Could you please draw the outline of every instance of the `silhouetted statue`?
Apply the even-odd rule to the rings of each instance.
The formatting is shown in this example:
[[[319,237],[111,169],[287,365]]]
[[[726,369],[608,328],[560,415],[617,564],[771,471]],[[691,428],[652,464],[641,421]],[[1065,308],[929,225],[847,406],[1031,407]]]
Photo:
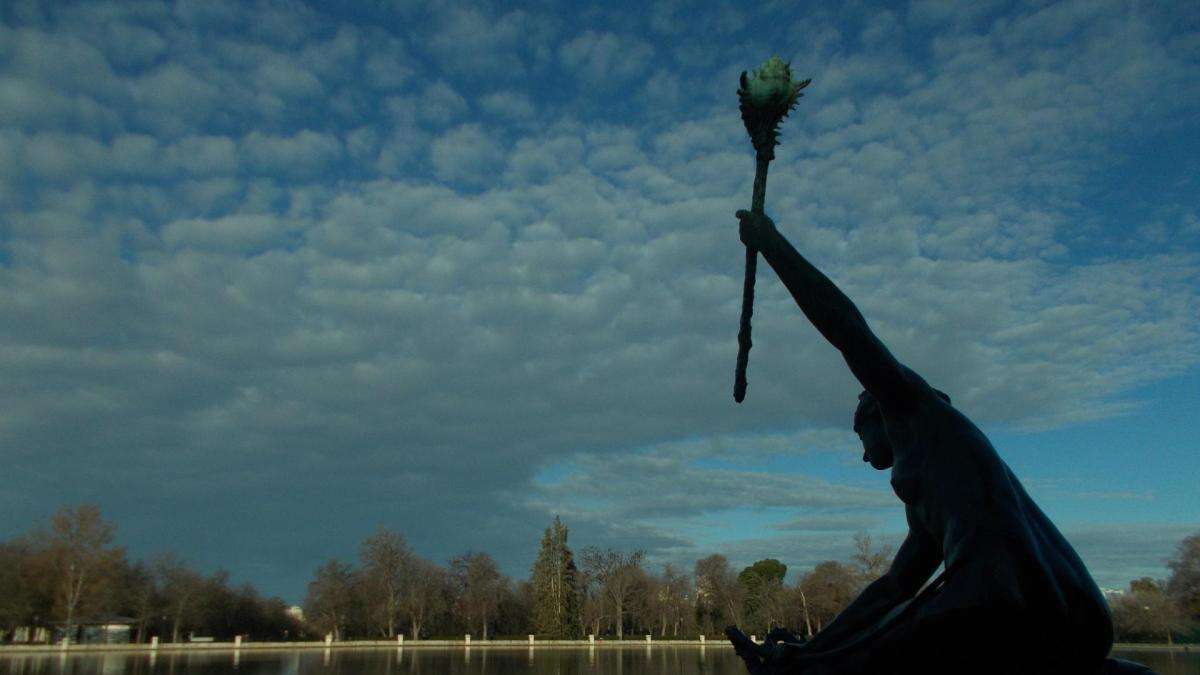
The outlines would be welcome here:
[[[1142,666],[1106,658],[1113,641],[1111,617],[1106,601],[1075,551],[1028,494],[979,429],[916,373],[899,363],[872,331],[854,304],[781,235],[769,217],[738,210],[742,242],[761,252],[815,328],[840,352],[863,388],[854,417],[854,429],[864,444],[863,460],[878,470],[892,469],[891,486],[905,505],[909,531],[887,573],[869,585],[835,620],[807,642],[777,628],[758,646],[732,626],[726,633],[752,673],[818,674],[823,673],[927,673],[1082,674],[1150,672]],[[941,564],[946,569],[931,583],[925,584]]]

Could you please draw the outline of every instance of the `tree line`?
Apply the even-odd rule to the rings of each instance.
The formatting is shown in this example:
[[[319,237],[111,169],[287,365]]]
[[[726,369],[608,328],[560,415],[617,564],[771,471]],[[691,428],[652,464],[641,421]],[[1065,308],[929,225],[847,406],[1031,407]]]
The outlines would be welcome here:
[[[1165,581],[1146,577],[1130,581],[1128,589],[1121,594],[1109,599],[1117,638],[1130,642],[1162,642],[1173,643],[1178,637],[1193,642],[1200,641],[1200,532],[1183,539],[1177,546],[1175,554],[1168,562],[1169,576]]]
[[[297,639],[305,630],[281,599],[261,596],[251,584],[231,585],[228,572],[221,569],[205,576],[168,551],[144,561],[131,561],[122,547],[114,545],[115,525],[103,519],[99,508],[91,504],[60,509],[45,527],[39,527],[9,541],[0,542],[0,642],[16,640],[34,641],[42,628],[48,637],[57,634],[73,635],[81,622],[103,616],[122,616],[133,620],[131,639],[142,643],[157,635],[161,641],[179,642],[192,633],[226,641],[237,635],[250,635],[263,640]]]
[[[33,637],[21,627],[67,627],[93,616],[114,614],[134,619],[133,640],[183,641],[191,633],[225,641],[239,635],[258,641],[309,639],[391,639],[400,633],[412,640],[470,635],[479,640],[535,634],[542,639],[621,638],[651,634],[659,638],[693,638],[700,634],[718,639],[727,624],[761,636],[777,625],[808,637],[822,630],[866,585],[886,572],[892,553],[862,532],[854,537],[853,553],[847,560],[828,560],[787,583],[787,564],[769,557],[739,569],[720,553],[703,557],[688,570],[669,564],[649,570],[643,552],[585,547],[577,558],[568,543],[569,530],[557,517],[545,530],[528,579],[510,580],[487,552],[467,551],[441,565],[417,554],[399,532],[382,527],[362,541],[354,560],[330,559],[317,568],[306,589],[301,620],[279,598],[262,597],[250,584],[231,587],[228,572],[199,573],[170,552],[132,563],[113,541],[115,530],[92,504],[61,509],[48,525],[0,544],[0,641]],[[1200,533],[1183,539],[1170,563],[1168,580],[1135,579],[1124,594],[1109,597],[1118,640],[1156,642],[1191,639],[1200,619]]]

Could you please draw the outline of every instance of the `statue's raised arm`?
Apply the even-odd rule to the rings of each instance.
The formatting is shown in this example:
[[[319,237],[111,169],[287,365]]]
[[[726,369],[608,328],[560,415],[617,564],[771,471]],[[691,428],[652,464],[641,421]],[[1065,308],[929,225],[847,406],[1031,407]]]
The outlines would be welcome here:
[[[887,408],[900,412],[909,407],[921,389],[919,378],[897,361],[872,331],[855,305],[833,282],[802,256],[777,230],[772,220],[767,215],[756,215],[749,211],[740,210],[735,213],[740,221],[740,234],[743,242],[761,252],[812,324],[828,341],[842,353],[850,369],[865,389]]]

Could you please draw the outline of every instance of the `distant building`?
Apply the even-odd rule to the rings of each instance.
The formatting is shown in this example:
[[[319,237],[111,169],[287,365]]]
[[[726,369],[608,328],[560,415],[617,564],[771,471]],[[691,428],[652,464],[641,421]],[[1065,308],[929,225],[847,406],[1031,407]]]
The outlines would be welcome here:
[[[1115,600],[1125,595],[1126,591],[1122,589],[1101,588],[1102,593],[1107,601],[1111,603]]]
[[[131,642],[132,630],[137,623],[137,619],[114,615],[106,615],[74,621],[71,627],[70,643],[75,644],[127,644]],[[67,626],[65,622],[54,623],[54,643],[60,643],[67,634]]]
[[[49,631],[45,627],[37,626],[17,626],[11,633],[10,641],[13,643],[25,643],[42,644],[47,643],[50,639]]]

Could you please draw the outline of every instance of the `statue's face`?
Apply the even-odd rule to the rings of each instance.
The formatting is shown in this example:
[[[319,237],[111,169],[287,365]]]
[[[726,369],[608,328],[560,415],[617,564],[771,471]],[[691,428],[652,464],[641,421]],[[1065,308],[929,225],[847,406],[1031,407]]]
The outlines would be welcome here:
[[[863,461],[870,463],[872,467],[878,470],[885,470],[891,468],[894,460],[893,451],[885,429],[881,415],[877,412],[864,417],[858,426],[857,432],[863,444],[864,450]]]

